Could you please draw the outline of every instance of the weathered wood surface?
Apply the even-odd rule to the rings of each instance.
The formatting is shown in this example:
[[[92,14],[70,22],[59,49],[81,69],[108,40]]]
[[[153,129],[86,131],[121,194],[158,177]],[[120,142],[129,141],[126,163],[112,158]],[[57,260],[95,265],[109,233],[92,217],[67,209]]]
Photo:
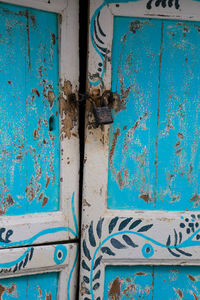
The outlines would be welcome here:
[[[198,46],[200,42],[199,27],[200,1],[153,1],[143,0],[133,1],[95,0],[90,2],[90,26],[88,80],[88,90],[91,94],[100,93],[111,89],[119,94],[113,107],[114,122],[112,126],[103,126],[96,128],[92,122],[90,104],[86,110],[86,132],[83,211],[80,299],[104,299],[105,294],[111,298],[123,297],[123,291],[129,288],[129,283],[124,283],[126,270],[130,265],[130,285],[138,282],[134,274],[145,268],[152,270],[152,264],[157,272],[165,270],[163,279],[168,278],[166,285],[172,287],[163,299],[179,297],[198,298],[198,276],[200,261],[199,250],[200,240],[199,183],[199,72]],[[177,281],[169,284],[171,269],[176,269],[178,265],[185,265],[178,274]],[[141,291],[152,282],[141,277],[142,282],[138,284]],[[184,279],[187,283],[188,291],[180,284]],[[118,288],[115,294],[111,296],[112,286]],[[195,278],[195,283],[190,280],[187,274]],[[151,289],[146,297],[153,298]],[[162,278],[154,278],[161,285]],[[156,288],[154,300],[160,290]],[[136,298],[143,295],[138,292]],[[131,292],[135,291],[133,286]]]

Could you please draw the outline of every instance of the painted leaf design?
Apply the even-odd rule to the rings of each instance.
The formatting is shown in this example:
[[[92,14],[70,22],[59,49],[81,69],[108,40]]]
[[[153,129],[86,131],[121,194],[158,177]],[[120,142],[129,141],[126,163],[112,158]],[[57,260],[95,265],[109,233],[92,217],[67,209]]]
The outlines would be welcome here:
[[[34,248],[32,246],[30,253],[29,261],[30,260],[31,261],[33,256],[34,250]]]
[[[109,225],[109,235],[111,233],[116,225],[119,218],[120,217],[116,217],[112,219]]]
[[[97,225],[96,231],[99,238],[101,238],[102,230],[102,226],[104,219],[103,217],[102,219],[100,219]]]
[[[169,254],[171,254],[176,257],[180,257],[180,255],[176,253],[169,248],[166,249],[171,253]]]
[[[189,253],[177,248],[175,248],[178,252],[186,256],[190,257],[193,255]]]
[[[90,269],[86,263],[85,260],[82,260],[82,265],[83,269],[84,269],[88,271],[90,271]]]
[[[123,235],[122,237],[125,242],[130,246],[134,248],[138,247],[138,245],[134,243],[130,237],[126,235]]]
[[[97,283],[93,286],[93,290],[97,290],[100,286],[100,285],[101,284]]]
[[[115,254],[110,248],[106,247],[102,247],[101,249],[102,253],[105,253],[111,256],[115,256]]]
[[[23,259],[19,264],[19,270],[22,268],[23,264]]]
[[[101,275],[101,271],[99,269],[98,271],[93,278],[93,282],[94,281],[97,279],[99,279]]]
[[[84,282],[89,283],[89,278],[87,276],[83,276],[83,278]]]
[[[137,231],[139,232],[145,232],[149,230],[153,225],[154,224],[149,224],[151,225],[146,225],[142,227]]]
[[[27,265],[28,260],[29,256],[29,253],[27,253],[27,254],[24,261],[23,268]]]
[[[132,219],[133,218],[128,218],[124,220],[120,223],[118,231],[119,230],[120,231],[124,229],[129,223]]]
[[[166,245],[168,248],[171,243],[171,239],[170,234],[167,240]]]
[[[112,246],[116,248],[116,249],[120,249],[125,248],[127,247],[124,245],[116,239],[114,238],[112,238],[111,241]]]
[[[174,229],[175,238],[175,242],[174,245],[176,246],[177,245],[178,237],[176,230]]]
[[[90,253],[85,240],[83,240],[83,249],[84,255],[89,259],[87,260],[91,260],[91,258]]]
[[[92,220],[88,231],[89,235],[89,240],[92,247],[96,247],[96,243],[93,230],[93,222]]]
[[[143,221],[139,219],[135,221],[134,221],[129,228],[129,230],[130,230],[138,226],[138,225]]]
[[[103,256],[101,256],[103,255],[99,256],[96,260],[94,264],[93,270],[95,270],[96,269],[99,264],[100,266],[100,262],[101,262]]]
[[[182,234],[183,233],[179,232],[179,245],[182,241]]]
[[[14,273],[16,272],[18,268],[18,264],[16,264],[13,270],[13,274]]]
[[[90,293],[89,288],[88,290],[85,286],[84,289],[84,293],[89,295]],[[88,299],[88,298],[87,297],[87,299]],[[89,298],[89,300],[90,300],[90,299]]]

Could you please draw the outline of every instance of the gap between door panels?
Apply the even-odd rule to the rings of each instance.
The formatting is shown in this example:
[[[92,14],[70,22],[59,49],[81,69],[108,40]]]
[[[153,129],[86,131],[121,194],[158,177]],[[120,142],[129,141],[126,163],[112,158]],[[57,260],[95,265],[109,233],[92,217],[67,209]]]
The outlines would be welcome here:
[[[89,21],[89,0],[79,0],[79,59],[80,63],[79,84],[79,90],[80,94],[86,94],[87,78],[87,71],[88,49],[88,43]],[[84,150],[85,128],[85,105],[84,101],[80,102],[79,109],[79,127],[80,149],[80,162],[79,185],[79,223],[81,228],[82,216],[82,207],[83,185],[83,178],[84,156]],[[78,280],[80,277],[80,256],[79,254],[78,275]],[[77,290],[77,299],[79,299]],[[81,238],[79,235],[79,242]],[[81,229],[79,233],[81,234]]]

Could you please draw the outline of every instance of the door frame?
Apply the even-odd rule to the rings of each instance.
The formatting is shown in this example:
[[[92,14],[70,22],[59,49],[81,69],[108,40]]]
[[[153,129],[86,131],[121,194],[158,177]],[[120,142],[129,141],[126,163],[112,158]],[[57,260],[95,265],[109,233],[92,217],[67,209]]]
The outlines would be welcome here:
[[[106,205],[109,152],[109,125],[95,127],[92,123],[91,106],[88,102],[86,109],[86,126],[83,193],[82,221],[81,268],[80,291],[81,299],[103,299],[104,289],[104,277],[106,265],[200,265],[199,247],[200,243],[195,237],[199,234],[200,228],[188,236],[180,229],[180,224],[186,219],[195,219],[199,222],[200,215],[198,211],[192,212],[187,211],[177,212],[130,210],[108,210]],[[90,0],[90,25],[89,48],[88,77],[88,91],[92,96],[97,92],[101,94],[106,90],[111,90],[112,70],[112,54],[113,22],[114,16],[166,19],[179,20],[200,21],[200,2],[193,0],[174,1],[172,7],[155,6],[155,1],[141,0],[123,0],[119,1],[111,0]],[[110,153],[110,157],[117,141],[117,134]]]
[[[19,216],[0,216],[1,225],[0,232],[0,248],[14,247],[66,240],[73,240],[77,238],[79,234],[78,226],[79,220],[79,147],[78,122],[78,106],[74,108],[73,115],[69,113],[65,106],[70,100],[70,94],[73,93],[77,96],[79,85],[79,53],[78,40],[79,28],[78,21],[79,17],[78,13],[79,5],[77,0],[38,0],[6,0],[1,3],[13,4],[46,11],[58,13],[60,15],[59,34],[59,55],[60,59],[59,63],[60,87],[60,116],[59,120],[60,134],[60,211],[51,213],[38,213]],[[67,125],[67,118],[70,119],[72,125]]]

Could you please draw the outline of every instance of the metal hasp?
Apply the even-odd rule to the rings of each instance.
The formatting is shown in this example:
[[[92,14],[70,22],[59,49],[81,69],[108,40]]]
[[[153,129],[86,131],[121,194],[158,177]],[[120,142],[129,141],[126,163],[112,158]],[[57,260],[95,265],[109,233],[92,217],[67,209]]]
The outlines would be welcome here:
[[[96,105],[96,101],[93,99],[92,98],[93,112],[95,119],[97,125],[104,125],[113,123],[113,119],[111,109],[109,106],[113,103],[114,99],[113,97],[113,93],[110,91],[105,91],[100,98],[100,106],[98,106]]]

